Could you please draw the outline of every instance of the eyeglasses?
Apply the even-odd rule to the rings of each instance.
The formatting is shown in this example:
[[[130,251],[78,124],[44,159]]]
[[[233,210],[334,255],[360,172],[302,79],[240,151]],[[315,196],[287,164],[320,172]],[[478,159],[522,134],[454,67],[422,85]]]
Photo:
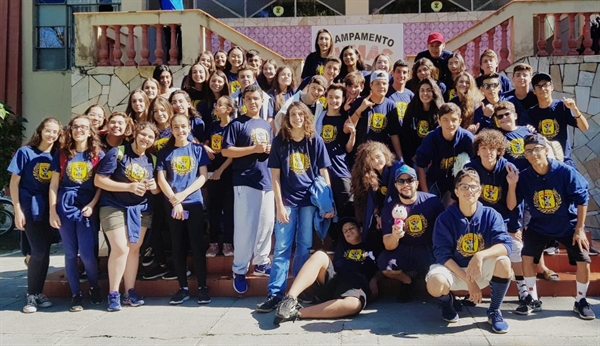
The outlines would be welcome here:
[[[414,178],[410,178],[404,179],[401,178],[397,179],[395,183],[399,185],[410,184],[411,184],[416,181],[415,180]]]
[[[489,90],[490,89],[495,89],[499,87],[499,83],[485,83],[482,85],[483,89]]]
[[[538,90],[547,89],[552,85],[552,82],[549,81],[543,84],[539,84],[534,86],[534,89]]]
[[[76,131],[80,131],[78,130],[85,131],[89,130],[89,126],[85,125],[72,125],[71,128],[71,130]]]
[[[479,185],[470,184],[464,183],[458,184],[458,190],[465,192],[467,191],[474,192],[478,192],[481,190],[481,186]]]
[[[537,146],[532,149],[528,149],[524,151],[524,154],[527,158],[527,156],[531,156],[532,154],[537,155],[546,147],[542,146]]]
[[[511,115],[511,112],[504,112],[506,113],[496,114],[495,117],[499,120],[500,120]]]

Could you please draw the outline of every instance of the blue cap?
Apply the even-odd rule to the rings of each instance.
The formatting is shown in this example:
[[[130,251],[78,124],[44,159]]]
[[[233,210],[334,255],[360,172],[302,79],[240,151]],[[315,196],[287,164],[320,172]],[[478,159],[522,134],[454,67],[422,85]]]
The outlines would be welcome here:
[[[396,180],[403,174],[407,174],[414,178],[414,179],[418,179],[417,176],[416,171],[411,167],[407,165],[403,165],[395,171],[395,180]]]

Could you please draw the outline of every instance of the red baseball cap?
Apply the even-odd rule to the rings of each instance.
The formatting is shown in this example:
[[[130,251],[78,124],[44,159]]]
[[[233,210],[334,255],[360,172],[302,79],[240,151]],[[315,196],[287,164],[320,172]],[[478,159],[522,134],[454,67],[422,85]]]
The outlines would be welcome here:
[[[442,33],[437,32],[433,32],[431,33],[430,33],[427,40],[427,44],[432,44],[430,43],[437,42],[444,43],[444,37]]]

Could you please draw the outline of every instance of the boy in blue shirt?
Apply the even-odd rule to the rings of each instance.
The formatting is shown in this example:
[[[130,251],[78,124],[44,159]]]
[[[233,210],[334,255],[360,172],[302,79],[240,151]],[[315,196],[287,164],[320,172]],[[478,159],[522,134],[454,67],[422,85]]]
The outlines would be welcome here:
[[[561,100],[553,100],[552,95],[554,88],[550,75],[543,73],[538,73],[532,79],[533,91],[538,100],[538,105],[529,110],[529,115],[531,119],[531,124],[543,135],[550,141],[558,141],[562,147],[564,154],[564,162],[574,168],[576,167],[571,157],[571,146],[567,126],[577,127],[580,131],[586,131],[590,128],[587,120],[578,109],[574,100],[570,98],[564,98]]]
[[[398,135],[399,131],[398,112],[395,102],[386,97],[389,85],[389,74],[381,70],[376,70],[371,74],[370,79],[371,92],[368,96],[357,99],[348,113],[350,120],[356,129],[357,133],[355,146],[356,148],[366,141],[377,141],[386,144],[398,158],[403,158]]]
[[[523,314],[541,311],[541,303],[538,299],[534,264],[534,260],[540,257],[548,241],[555,239],[564,245],[567,250],[570,263],[577,266],[576,278],[577,294],[573,310],[584,320],[595,320],[595,315],[586,299],[590,273],[589,243],[586,237],[584,228],[589,196],[587,181],[573,168],[556,160],[548,158],[548,149],[545,138],[539,134],[525,136],[525,156],[532,166],[520,173],[514,169],[508,176],[509,191],[507,198],[508,209],[514,209],[517,203],[517,194],[530,206],[531,220],[523,237],[524,246],[522,250],[524,278],[530,293],[525,300],[517,309],[516,313]]]
[[[455,323],[460,319],[453,306],[454,298],[452,291],[469,290],[469,300],[476,304],[481,303],[482,297],[481,289],[489,285],[491,293],[491,302],[487,311],[488,323],[492,325],[492,330],[497,333],[506,333],[509,328],[500,311],[500,307],[510,283],[511,272],[510,260],[507,256],[511,251],[512,240],[506,231],[502,217],[498,212],[491,208],[483,206],[478,200],[482,191],[480,178],[475,170],[468,168],[460,171],[454,182],[454,191],[458,198],[458,202],[452,205],[437,218],[433,233],[433,249],[436,263],[431,266],[426,278],[428,292],[434,297],[439,298],[442,305],[442,317],[446,322]]]
[[[401,126],[403,121],[406,110],[414,95],[412,91],[405,87],[410,77],[410,71],[408,63],[403,60],[399,60],[394,63],[392,73],[393,79],[393,83],[390,87],[386,96],[396,103],[398,114],[399,125]]]
[[[521,105],[519,101],[515,97],[511,96],[505,97],[500,95],[500,75],[495,72],[482,76],[482,85],[480,86],[480,90],[484,96],[480,106],[475,110],[473,122],[478,125],[479,129],[488,128],[496,128],[497,124],[492,121],[492,117],[494,113],[494,105],[502,101],[509,101],[514,104],[518,117],[518,125],[526,125],[530,123],[530,120],[526,110]]]
[[[515,88],[503,93],[501,97],[507,98],[512,96],[518,100],[525,110],[528,110],[538,104],[537,98],[533,92],[531,87],[532,73],[532,68],[530,65],[523,63],[519,63],[514,66],[513,73],[512,82]]]
[[[439,126],[425,137],[421,145],[417,150],[416,156],[417,172],[419,182],[420,190],[424,192],[430,192],[437,195],[447,206],[450,202],[450,193],[453,189],[453,177],[452,173],[454,165],[458,155],[465,152],[469,157],[473,157],[473,135],[468,131],[459,127],[462,119],[460,107],[453,103],[444,103],[439,110]]]
[[[496,53],[491,49],[487,49],[481,54],[480,59],[480,67],[482,72],[481,76],[477,77],[476,80],[477,86],[480,87],[485,83],[485,76],[491,74],[498,74],[498,76],[500,87],[500,92],[502,93],[507,92],[513,89],[510,80],[504,75],[498,73],[498,57]]]
[[[417,191],[418,183],[416,171],[411,167],[404,165],[395,171],[395,190],[388,193],[381,215],[383,242],[385,249],[378,257],[378,265],[383,274],[392,279],[399,280],[402,284],[397,297],[397,302],[408,302],[411,298],[411,285],[415,276],[426,274],[430,266],[434,261],[432,250],[432,236],[434,223],[440,213],[444,211],[444,206],[436,196],[428,193]],[[406,208],[406,217],[403,228],[397,225],[391,213],[399,206]]]
[[[241,88],[230,96],[235,100],[236,100],[241,113],[245,113],[244,101],[243,96],[243,91],[247,86],[256,84],[256,80],[255,71],[250,65],[244,65],[238,69],[238,80],[240,84]],[[273,120],[274,104],[274,100],[266,92],[262,91],[263,104],[260,110],[260,116],[263,120],[267,120],[269,123]]]
[[[225,130],[223,136],[222,156],[233,158],[232,166],[233,174],[234,200],[234,237],[233,286],[237,293],[244,294],[248,288],[245,276],[248,270],[251,258],[254,265],[254,275],[263,276],[270,276],[270,263],[269,254],[271,247],[271,239],[275,217],[275,208],[271,177],[271,173],[267,165],[271,147],[272,133],[270,124],[260,116],[260,110],[263,104],[262,91],[258,85],[250,85],[245,88],[243,96],[246,109],[246,114],[240,116],[231,122]]]

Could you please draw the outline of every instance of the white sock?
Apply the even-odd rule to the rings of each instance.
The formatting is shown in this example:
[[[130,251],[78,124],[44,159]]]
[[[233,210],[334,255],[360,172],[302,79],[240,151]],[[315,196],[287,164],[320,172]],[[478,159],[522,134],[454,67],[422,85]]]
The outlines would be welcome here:
[[[579,302],[582,298],[586,298],[586,295],[589,284],[589,282],[587,283],[581,283],[577,281],[576,280],[577,293],[576,297],[576,301]]]
[[[533,277],[524,277],[525,284],[526,284],[529,291],[528,291],[531,295],[533,299],[534,300],[538,300],[538,296],[536,284],[536,278],[535,276]]]

